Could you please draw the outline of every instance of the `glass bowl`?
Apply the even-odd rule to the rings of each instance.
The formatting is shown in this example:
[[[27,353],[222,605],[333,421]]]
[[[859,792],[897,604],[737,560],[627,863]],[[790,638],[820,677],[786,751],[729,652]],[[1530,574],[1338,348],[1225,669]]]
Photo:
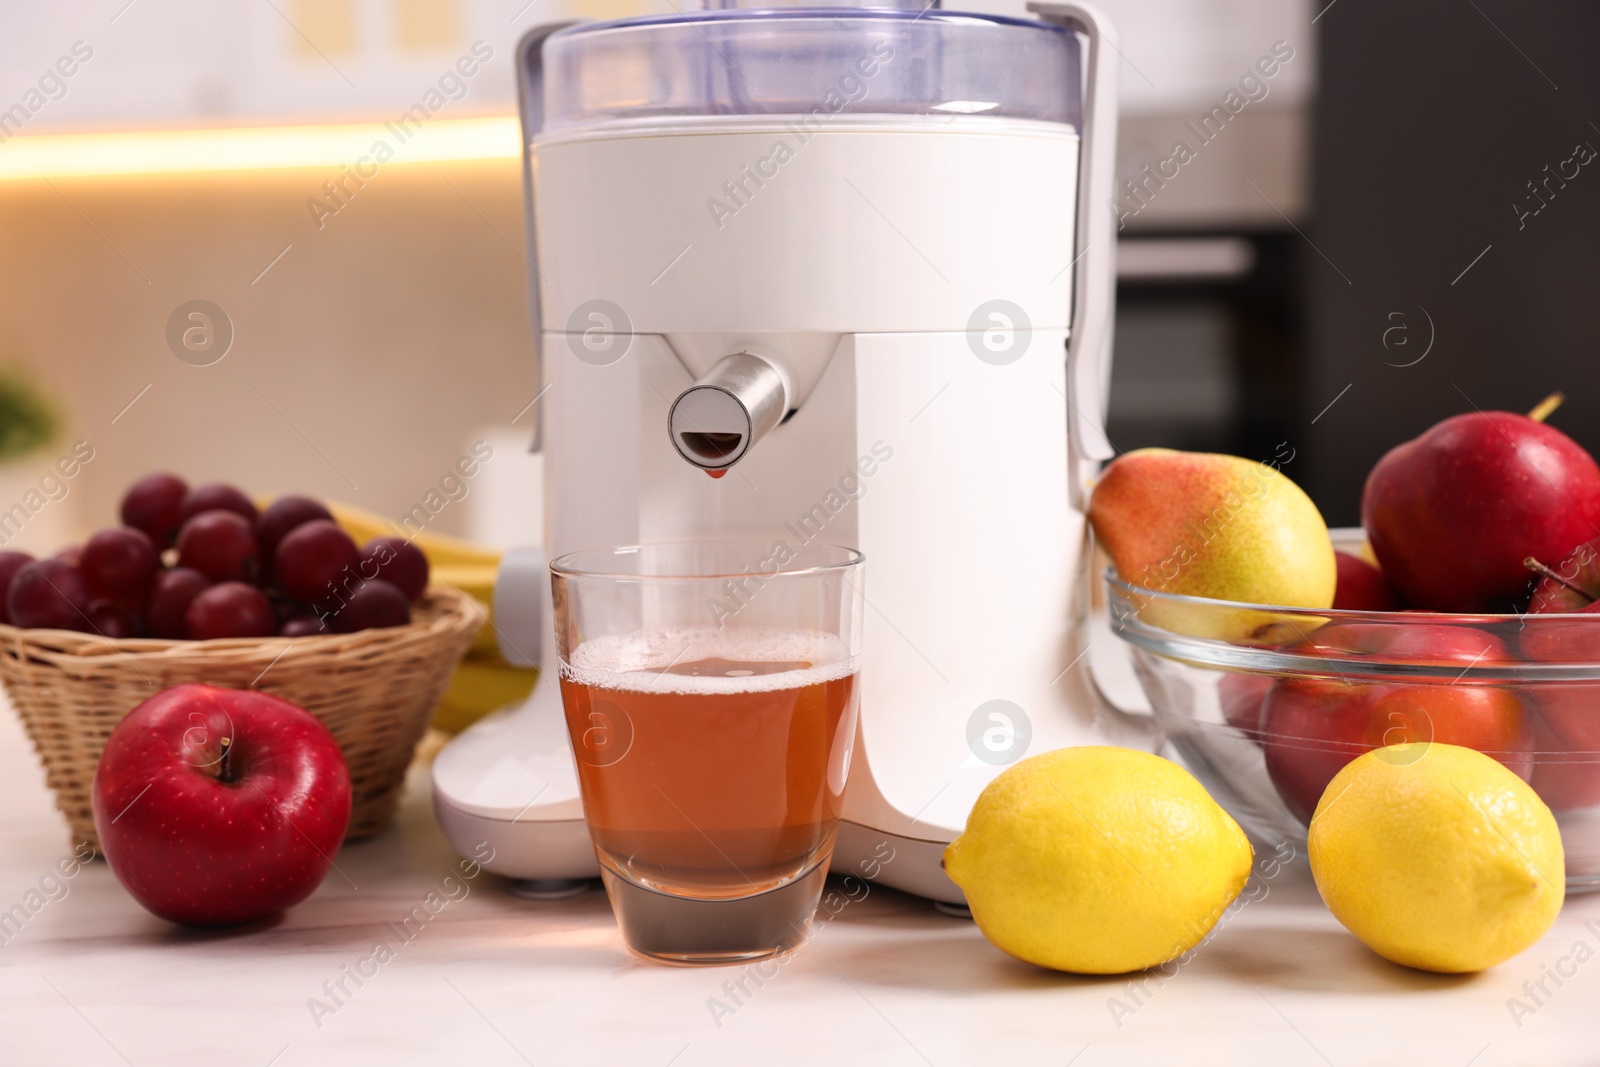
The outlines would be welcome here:
[[[1130,645],[1134,669],[1160,726],[1189,767],[1254,838],[1304,847],[1306,826],[1328,780],[1361,752],[1406,741],[1434,741],[1469,746],[1497,758],[1530,784],[1553,810],[1563,835],[1568,891],[1600,890],[1600,614],[1455,615],[1418,612],[1317,611],[1212,600],[1144,589],[1123,580],[1109,567],[1105,578],[1110,629]]]

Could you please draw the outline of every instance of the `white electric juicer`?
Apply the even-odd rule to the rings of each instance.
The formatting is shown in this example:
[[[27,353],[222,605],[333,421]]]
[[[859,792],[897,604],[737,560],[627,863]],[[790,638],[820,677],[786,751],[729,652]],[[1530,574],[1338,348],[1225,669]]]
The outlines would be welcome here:
[[[1088,588],[1083,482],[1112,452],[1103,432],[1114,302],[1115,43],[1105,17],[1083,3],[1032,3],[1038,21],[916,7],[736,8],[537,28],[519,46],[533,314],[541,353],[537,443],[546,456],[544,545],[508,554],[495,596],[495,621],[506,657],[542,670],[531,700],[472,726],[439,753],[432,774],[438,822],[463,855],[493,846],[490,868],[556,894],[565,880],[597,877],[556,682],[547,560],[573,550],[651,542],[737,539],[795,546],[817,540],[860,548],[868,559],[860,721],[833,865],[944,903],[963,901],[939,863],[986,783],[1020,756],[1074,744],[1156,744],[1148,728],[1122,720],[1098,697],[1082,663]]]

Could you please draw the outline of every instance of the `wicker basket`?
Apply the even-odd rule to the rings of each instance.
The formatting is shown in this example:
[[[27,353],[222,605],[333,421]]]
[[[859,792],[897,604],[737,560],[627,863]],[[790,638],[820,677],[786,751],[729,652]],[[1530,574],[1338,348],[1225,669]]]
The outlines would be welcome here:
[[[411,625],[342,635],[196,642],[141,639],[113,641],[93,635],[57,630],[26,630],[0,624],[0,679],[45,767],[58,806],[70,824],[72,839],[98,845],[91,809],[91,785],[102,750],[113,728],[133,707],[167,687],[190,682],[259,689],[304,707],[328,726],[345,755],[352,783],[352,811],[346,839],[368,837],[384,829],[395,814],[411,757],[455,669],[482,624],[485,609],[461,593],[433,586],[414,610]]]

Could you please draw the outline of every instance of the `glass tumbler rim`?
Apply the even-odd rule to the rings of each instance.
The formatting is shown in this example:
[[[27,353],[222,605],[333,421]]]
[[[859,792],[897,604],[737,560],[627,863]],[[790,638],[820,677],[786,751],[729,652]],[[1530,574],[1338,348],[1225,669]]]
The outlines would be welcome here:
[[[800,578],[860,569],[867,557],[855,548],[829,543],[810,543],[794,548],[781,541],[760,541],[748,538],[720,540],[664,541],[582,549],[564,553],[551,561],[549,567],[552,573],[562,578],[687,583],[746,578],[756,573],[765,580]],[[629,559],[640,561],[649,556],[673,550],[748,550],[750,559],[769,559],[780,546],[789,548],[795,558],[773,570],[734,570],[724,565],[708,566],[697,572],[683,565],[659,572],[652,569],[623,569],[618,561]]]

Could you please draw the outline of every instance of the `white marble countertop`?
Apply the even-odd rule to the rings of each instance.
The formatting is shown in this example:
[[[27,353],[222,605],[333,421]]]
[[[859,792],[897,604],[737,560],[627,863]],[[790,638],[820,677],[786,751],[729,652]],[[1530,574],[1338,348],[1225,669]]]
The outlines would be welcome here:
[[[274,925],[229,934],[182,931],[142,911],[100,861],[82,870],[0,947],[0,1065],[218,1065],[248,1067],[324,1064],[621,1064],[656,1067],[720,1064],[1027,1065],[1191,1064],[1434,1065],[1600,1064],[1600,895],[1571,899],[1553,931],[1524,955],[1480,976],[1448,978],[1407,971],[1378,959],[1342,930],[1321,905],[1305,869],[1289,867],[1261,886],[1176,976],[1094,979],[1048,973],[1012,960],[988,945],[969,921],[944,916],[922,901],[882,888],[845,907],[761,985],[741,968],[688,969],[645,963],[626,954],[601,891],[554,903],[520,901],[494,876],[482,874],[405,943],[390,926],[437,889],[458,861],[433,823],[424,767],[417,767],[398,824],[376,839],[345,848],[319,892]],[[22,900],[69,850],[66,832],[15,717],[4,708],[0,734],[0,911]],[[362,984],[335,985],[382,941],[394,951]]]

